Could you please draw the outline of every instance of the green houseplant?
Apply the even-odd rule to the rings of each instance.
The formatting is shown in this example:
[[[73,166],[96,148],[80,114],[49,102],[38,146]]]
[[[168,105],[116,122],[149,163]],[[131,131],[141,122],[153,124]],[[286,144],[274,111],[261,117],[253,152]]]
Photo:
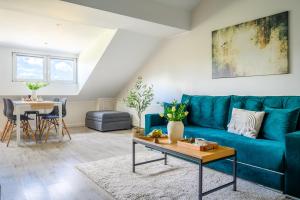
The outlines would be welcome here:
[[[142,77],[138,77],[138,78],[134,86],[134,87],[129,90],[128,91],[127,98],[126,96],[123,100],[129,108],[133,108],[136,112],[138,117],[138,126],[135,130],[138,135],[141,134],[141,120],[143,112],[144,112],[151,103],[154,97],[153,88],[152,84],[151,86],[150,86],[144,83]]]
[[[37,93],[36,94],[37,90],[38,90],[43,87],[45,87],[49,84],[48,83],[42,82],[27,82],[26,85],[28,89],[32,92],[31,97],[31,99],[35,101],[38,100]]]
[[[164,113],[161,113],[160,115],[161,117],[165,117],[168,121],[167,129],[168,133],[168,137],[169,143],[175,143],[180,139],[182,139],[184,130],[184,125],[182,121],[187,117],[188,113],[186,109],[186,104],[182,103],[179,103],[175,100],[169,104],[162,105],[164,106]]]

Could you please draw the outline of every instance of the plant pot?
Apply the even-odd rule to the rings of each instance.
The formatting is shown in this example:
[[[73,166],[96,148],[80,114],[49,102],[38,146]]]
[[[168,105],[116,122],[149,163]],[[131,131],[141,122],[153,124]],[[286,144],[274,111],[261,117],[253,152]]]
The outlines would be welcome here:
[[[32,90],[31,99],[33,101],[37,101],[38,99],[37,95],[37,91],[36,90]]]
[[[168,140],[170,144],[175,143],[179,140],[183,138],[184,129],[184,125],[182,121],[169,121],[167,126],[168,136]]]
[[[144,129],[142,128],[135,127],[133,128],[132,129],[132,136],[135,137],[144,136]]]

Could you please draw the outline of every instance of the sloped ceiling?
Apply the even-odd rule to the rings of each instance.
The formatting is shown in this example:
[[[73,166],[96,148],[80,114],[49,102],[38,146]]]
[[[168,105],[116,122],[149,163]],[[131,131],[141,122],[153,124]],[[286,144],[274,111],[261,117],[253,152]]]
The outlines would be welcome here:
[[[78,54],[96,40],[106,29],[100,27],[70,22],[70,21],[55,19],[47,17],[32,15],[34,14],[19,12],[0,8],[0,23],[1,27],[0,36],[0,45],[9,46],[28,47],[33,49],[62,52],[73,54]]]
[[[124,30],[118,30],[118,31],[111,42],[109,46],[93,71],[77,97],[72,97],[78,99],[91,99],[99,97],[116,97],[121,90],[135,73],[138,69],[146,60],[156,48],[159,43],[160,39],[153,37],[146,36],[141,34],[128,31]]]

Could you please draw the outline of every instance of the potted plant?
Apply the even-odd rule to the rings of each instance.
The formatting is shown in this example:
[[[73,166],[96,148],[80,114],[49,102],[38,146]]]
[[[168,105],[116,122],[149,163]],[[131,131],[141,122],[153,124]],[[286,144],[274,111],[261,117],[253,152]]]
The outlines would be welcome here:
[[[182,139],[184,130],[184,125],[182,121],[183,120],[187,117],[188,113],[186,110],[186,104],[181,103],[177,103],[177,102],[175,99],[169,106],[165,106],[164,111],[164,113],[160,114],[161,117],[165,117],[168,121],[167,129],[168,133],[168,137],[169,143],[175,143],[179,140]]]
[[[38,90],[43,87],[47,86],[49,84],[42,82],[27,82],[26,84],[27,88],[31,91],[32,95],[31,93],[31,100],[36,101],[38,100],[37,94],[37,90]]]
[[[133,108],[136,112],[138,117],[138,127],[133,128],[133,132],[134,136],[137,136],[143,134],[143,130],[141,127],[141,120],[143,112],[144,112],[151,103],[153,99],[154,95],[153,90],[153,85],[149,86],[143,82],[143,81],[142,77],[138,77],[138,78],[133,88],[128,91],[128,93],[127,97],[123,99],[126,104],[129,108]]]

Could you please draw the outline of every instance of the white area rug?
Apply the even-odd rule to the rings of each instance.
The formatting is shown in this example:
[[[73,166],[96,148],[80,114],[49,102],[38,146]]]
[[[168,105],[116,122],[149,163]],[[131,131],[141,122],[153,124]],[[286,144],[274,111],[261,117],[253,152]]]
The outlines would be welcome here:
[[[136,173],[132,173],[132,158],[131,155],[116,157],[82,164],[76,167],[102,188],[109,192],[115,199],[122,200],[155,200],[159,199],[166,200],[196,200],[198,193],[198,166],[194,164],[170,157],[168,157],[168,165],[164,165],[162,161],[155,162],[136,167]],[[227,200],[280,200],[285,199],[285,196],[279,193],[257,185],[240,179],[238,179],[237,192],[232,191],[232,186],[228,187],[204,197],[204,199]],[[204,183],[203,187],[204,191],[211,189],[217,186],[231,181],[232,177],[204,167]],[[152,151],[137,154],[136,161],[139,162],[151,159],[162,157],[162,154]]]

